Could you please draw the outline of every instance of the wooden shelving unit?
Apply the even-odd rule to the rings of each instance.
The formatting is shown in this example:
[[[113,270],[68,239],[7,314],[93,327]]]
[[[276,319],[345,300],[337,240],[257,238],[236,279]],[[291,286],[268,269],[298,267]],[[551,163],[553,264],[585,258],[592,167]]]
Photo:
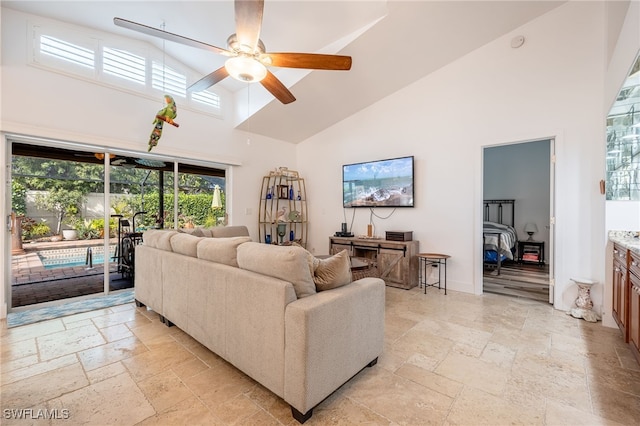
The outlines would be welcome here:
[[[305,182],[296,171],[280,168],[263,177],[260,196],[258,224],[260,242],[266,243],[269,235],[271,244],[280,244],[281,239],[278,235],[278,224],[285,224],[286,233],[282,239],[282,243],[293,241],[305,247],[307,242],[308,226],[307,196]]]

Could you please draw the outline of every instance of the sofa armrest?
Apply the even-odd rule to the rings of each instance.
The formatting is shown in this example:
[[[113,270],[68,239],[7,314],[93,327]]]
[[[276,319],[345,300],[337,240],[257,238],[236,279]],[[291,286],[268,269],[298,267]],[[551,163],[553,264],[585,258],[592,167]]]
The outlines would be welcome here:
[[[285,381],[284,398],[292,407],[305,414],[382,353],[384,340],[385,285],[383,280],[376,278],[363,278],[345,286],[315,294],[295,301],[287,305],[285,316]]]
[[[160,315],[164,314],[163,300],[162,296],[163,290],[162,263],[167,252],[145,245],[138,245],[135,250],[135,263],[134,280],[135,284],[134,288],[136,300],[152,309]]]

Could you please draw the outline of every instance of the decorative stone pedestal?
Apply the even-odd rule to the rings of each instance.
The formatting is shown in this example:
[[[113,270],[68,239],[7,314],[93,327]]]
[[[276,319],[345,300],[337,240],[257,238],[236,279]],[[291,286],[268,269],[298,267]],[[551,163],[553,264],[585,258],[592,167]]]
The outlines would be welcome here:
[[[578,288],[578,296],[575,301],[576,308],[572,308],[570,312],[566,312],[575,318],[582,318],[589,322],[597,322],[599,319],[598,315],[592,311],[593,303],[590,297],[590,288],[598,282],[589,279],[581,278],[571,278],[571,280],[575,282]]]

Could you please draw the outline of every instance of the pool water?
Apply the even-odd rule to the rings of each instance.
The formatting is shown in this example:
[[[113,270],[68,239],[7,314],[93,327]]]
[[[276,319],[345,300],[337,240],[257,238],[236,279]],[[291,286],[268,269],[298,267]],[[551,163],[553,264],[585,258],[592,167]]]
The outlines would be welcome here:
[[[70,248],[50,250],[39,251],[38,254],[42,262],[45,269],[51,269],[64,267],[83,266],[88,266],[87,257],[87,247],[79,247],[77,248]],[[91,246],[93,265],[102,264],[104,263],[104,246]],[[111,245],[109,255],[112,260],[115,253],[116,245]]]

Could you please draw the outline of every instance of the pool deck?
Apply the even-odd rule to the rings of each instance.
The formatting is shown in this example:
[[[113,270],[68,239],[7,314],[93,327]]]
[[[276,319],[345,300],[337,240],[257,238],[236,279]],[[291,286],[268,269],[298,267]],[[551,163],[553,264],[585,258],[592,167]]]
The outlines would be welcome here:
[[[90,294],[102,292],[104,285],[104,268],[102,264],[97,264],[92,268],[88,268],[86,265],[46,269],[36,252],[49,249],[80,248],[104,245],[102,240],[76,240],[68,241],[23,244],[24,254],[13,254],[11,263],[12,277],[12,307],[22,306]],[[110,262],[110,280],[112,289],[123,288],[129,280],[122,280],[121,274],[117,273],[117,263]],[[117,244],[117,239],[111,239],[110,244]]]
[[[12,255],[12,285],[19,285],[28,283],[39,282],[50,280],[56,280],[85,275],[94,275],[99,268],[99,273],[102,274],[102,265],[97,265],[91,270],[87,270],[86,265],[71,267],[66,267],[46,269],[37,254],[38,251],[46,250],[72,248],[84,248],[104,245],[102,240],[75,240],[73,241],[45,242],[24,244],[23,247],[25,254]],[[109,244],[117,244],[117,239],[111,239]],[[115,270],[112,262],[111,271]]]

